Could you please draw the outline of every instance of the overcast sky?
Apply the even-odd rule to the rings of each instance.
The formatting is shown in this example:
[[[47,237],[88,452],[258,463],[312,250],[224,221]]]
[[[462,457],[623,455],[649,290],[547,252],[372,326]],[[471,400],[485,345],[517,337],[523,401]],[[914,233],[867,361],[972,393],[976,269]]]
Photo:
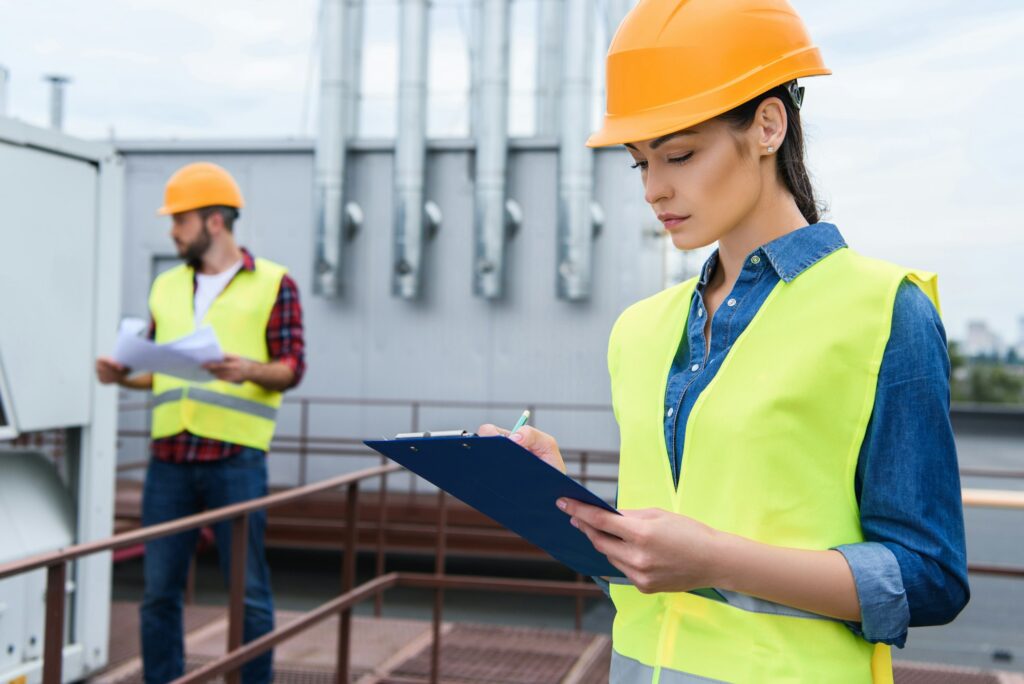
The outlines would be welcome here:
[[[1024,58],[1019,49],[1024,30],[1024,4],[1018,0],[794,0],[835,75],[807,80],[805,114],[812,171],[819,191],[850,244],[866,253],[939,272],[946,324],[952,337],[963,338],[968,319],[985,319],[1011,343],[1020,337],[1018,319],[1024,315],[1024,220],[1024,142],[1018,126],[1024,106]],[[64,0],[31,3],[0,0],[0,63],[10,70],[8,114],[33,123],[46,124],[48,94],[42,75],[57,72],[74,78],[68,93],[66,130],[85,137],[155,138],[309,136],[315,132],[318,4],[317,0],[103,0],[87,3]],[[466,0],[437,0],[432,11],[430,135],[463,136],[468,128],[466,97],[468,82]],[[395,0],[368,0],[364,69],[363,136],[389,135],[393,131],[397,17]],[[512,134],[529,135],[533,129],[530,94],[533,89],[533,16],[537,0],[513,0]]]

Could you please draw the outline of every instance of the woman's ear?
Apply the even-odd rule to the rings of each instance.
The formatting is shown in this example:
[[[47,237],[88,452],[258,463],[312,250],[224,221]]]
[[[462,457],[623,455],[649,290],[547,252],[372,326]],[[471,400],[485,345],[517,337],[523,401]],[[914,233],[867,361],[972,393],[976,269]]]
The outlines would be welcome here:
[[[776,97],[769,97],[758,106],[751,131],[755,134],[755,143],[761,155],[771,155],[777,153],[781,147],[786,135],[788,124],[788,119],[785,107],[780,99]]]

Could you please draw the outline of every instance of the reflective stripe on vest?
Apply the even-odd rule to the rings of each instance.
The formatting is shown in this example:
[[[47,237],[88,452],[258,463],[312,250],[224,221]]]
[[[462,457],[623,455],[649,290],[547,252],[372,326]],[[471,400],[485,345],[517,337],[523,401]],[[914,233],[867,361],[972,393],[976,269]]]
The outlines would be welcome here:
[[[282,394],[251,382],[233,383],[216,380],[200,384],[161,374],[154,374],[151,436],[155,439],[175,435],[185,431],[200,437],[246,446],[266,451],[272,441]],[[240,270],[211,305],[202,322],[212,327],[224,352],[262,363],[270,360],[266,339],[267,325],[286,270],[282,266],[257,258],[253,271]],[[194,332],[194,270],[180,265],[158,276],[150,295],[150,309],[155,325],[157,343],[166,343]]]
[[[702,392],[688,418],[678,489],[674,485],[663,426],[664,396],[669,372],[686,326],[695,279],[633,305],[617,320],[608,346],[613,405],[621,436],[618,506],[625,509],[658,508],[689,516],[717,529],[768,544],[816,551],[863,541],[854,484],[858,455],[873,407],[878,371],[889,335],[895,294],[905,277],[913,281],[935,301],[934,275],[914,272],[861,256],[844,247],[824,258],[789,282],[781,281],[733,345],[711,384]],[[612,633],[615,652],[661,672],[661,683],[670,671],[730,682],[793,681],[892,682],[891,658],[888,646],[869,644],[840,622],[726,591],[724,603],[686,593],[642,594],[631,586],[610,585],[617,612]]]
[[[652,684],[655,680],[655,668],[623,655],[613,650],[609,678],[609,684]],[[712,679],[670,669],[662,667],[660,671],[660,676],[657,680],[658,684],[723,684],[723,680]]]
[[[199,387],[184,387],[166,391],[154,397],[152,403],[153,407],[172,402],[179,401],[186,396],[193,401],[231,409],[238,412],[245,413],[269,420],[275,420],[278,412],[276,408],[238,397],[212,392]]]

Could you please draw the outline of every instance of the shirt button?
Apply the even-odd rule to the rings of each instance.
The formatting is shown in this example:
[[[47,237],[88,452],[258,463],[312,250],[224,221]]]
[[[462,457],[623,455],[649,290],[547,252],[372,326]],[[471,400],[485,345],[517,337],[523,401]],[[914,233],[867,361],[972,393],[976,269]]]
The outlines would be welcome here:
[[[703,312],[702,308],[699,308],[698,311],[698,317],[702,317],[703,313]]]
[[[670,407],[667,412],[667,417],[671,418],[674,413],[674,407]]]
[[[700,368],[699,364],[693,364],[691,367],[691,371],[696,372],[700,369]]]
[[[753,255],[750,260],[753,265],[757,265],[760,263],[761,259],[758,255]]]
[[[737,300],[733,298],[730,298],[727,302],[728,307],[733,307],[737,304]]]

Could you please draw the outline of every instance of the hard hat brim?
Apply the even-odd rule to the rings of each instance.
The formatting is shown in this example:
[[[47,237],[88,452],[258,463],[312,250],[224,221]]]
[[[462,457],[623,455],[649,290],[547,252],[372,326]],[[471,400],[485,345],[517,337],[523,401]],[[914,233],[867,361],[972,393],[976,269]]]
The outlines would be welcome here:
[[[612,146],[652,139],[700,124],[735,108],[778,86],[799,78],[832,74],[822,63],[817,48],[811,48],[801,53],[793,54],[778,63],[710,93],[658,107],[620,116],[606,114],[601,129],[593,133],[588,139],[586,145],[592,148]]]

